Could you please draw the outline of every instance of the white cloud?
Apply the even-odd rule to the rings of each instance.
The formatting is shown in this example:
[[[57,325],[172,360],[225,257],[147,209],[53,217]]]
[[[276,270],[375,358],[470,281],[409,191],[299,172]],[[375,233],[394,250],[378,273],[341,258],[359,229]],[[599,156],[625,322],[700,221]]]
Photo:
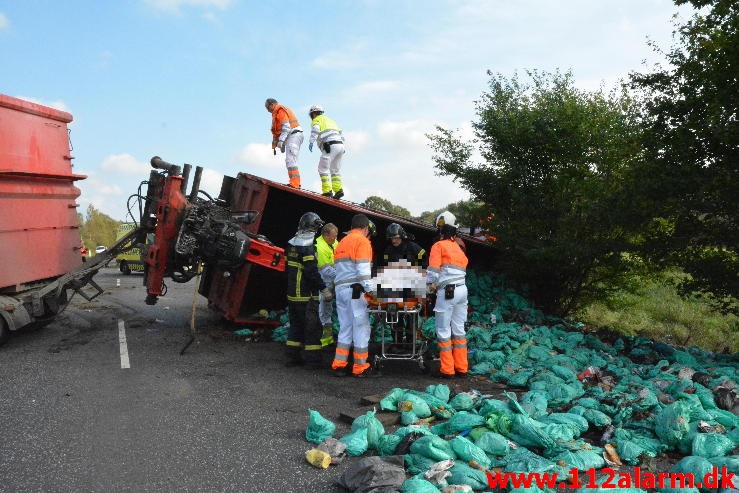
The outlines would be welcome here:
[[[17,98],[53,108],[61,111],[70,112],[70,111],[66,104],[62,101],[50,101],[50,102],[35,98],[26,96],[18,95]]]
[[[8,27],[9,26],[9,22],[7,18],[4,14],[0,12],[0,30],[1,30]]]
[[[219,172],[205,168],[203,171],[201,176],[200,189],[208,193],[214,198],[216,198],[220,192],[222,182],[224,175]]]
[[[343,132],[347,150],[353,154],[351,155],[359,155],[369,148],[371,137],[369,133],[361,131],[352,131],[348,132]]]
[[[435,123],[427,120],[409,120],[405,121],[386,121],[378,124],[378,136],[382,144],[403,152],[420,153],[430,154],[429,145],[429,141],[425,134],[433,131]]]
[[[179,12],[181,7],[188,6],[206,8],[215,8],[221,10],[225,10],[229,8],[233,2],[232,0],[144,0],[146,4],[158,10],[169,12]]]
[[[274,154],[270,144],[249,143],[241,149],[236,157],[236,161],[249,167],[266,168],[284,168],[285,156],[278,149],[276,157]]]
[[[147,176],[151,168],[149,164],[138,161],[128,153],[107,156],[100,165],[100,168],[105,171],[120,174],[142,176]]]

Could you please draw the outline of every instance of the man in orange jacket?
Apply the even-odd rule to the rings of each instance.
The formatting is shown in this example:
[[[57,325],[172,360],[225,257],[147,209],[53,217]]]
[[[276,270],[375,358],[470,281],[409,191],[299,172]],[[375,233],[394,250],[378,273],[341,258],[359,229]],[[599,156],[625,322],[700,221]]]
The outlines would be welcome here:
[[[282,153],[286,153],[285,163],[287,168],[289,179],[289,186],[296,188],[301,188],[301,183],[298,162],[299,153],[304,139],[303,132],[297,118],[291,109],[278,103],[276,99],[272,98],[268,98],[265,102],[265,107],[272,116],[272,122],[271,131],[273,136],[272,145],[273,152],[276,156],[276,149],[279,147]]]
[[[350,352],[353,345],[353,363],[352,374],[359,378],[377,376],[368,362],[371,330],[367,308],[368,302],[363,293],[368,293],[372,296],[371,270],[372,248],[369,238],[376,232],[375,226],[365,214],[356,214],[352,219],[351,225],[352,229],[339,243],[334,251],[335,287],[335,297],[340,329],[332,369],[335,376],[345,376],[348,368]]]
[[[465,282],[468,259],[456,240],[457,230],[456,217],[446,210],[437,217],[436,224],[440,231],[441,239],[432,246],[427,271],[427,291],[432,294],[437,293],[434,309],[437,342],[441,360],[440,377],[451,378],[455,376],[466,376],[468,371],[467,346],[465,324],[467,320],[468,292]]]

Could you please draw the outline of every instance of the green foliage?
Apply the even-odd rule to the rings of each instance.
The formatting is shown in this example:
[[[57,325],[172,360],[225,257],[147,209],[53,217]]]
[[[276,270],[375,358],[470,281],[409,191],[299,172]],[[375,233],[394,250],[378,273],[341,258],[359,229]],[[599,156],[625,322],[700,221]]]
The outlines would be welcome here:
[[[360,204],[361,206],[382,211],[404,217],[410,218],[411,214],[408,210],[401,206],[394,204],[388,200],[377,196],[369,196],[365,201]]]
[[[739,4],[733,0],[676,0],[677,5],[689,3],[700,9],[686,25],[676,26],[675,37],[676,43],[665,55],[669,64],[667,68],[657,67],[653,73],[631,75],[632,87],[642,90],[650,131],[644,134],[645,162],[638,171],[645,204],[673,227],[644,239],[643,254],[662,265],[678,265],[691,275],[681,284],[681,292],[688,293],[695,291],[710,292],[720,306],[735,313],[739,294],[739,253],[739,209],[737,205],[737,178],[739,174],[739,81],[736,75],[739,71]]]
[[[638,335],[653,339],[681,345],[699,345],[709,350],[739,352],[739,317],[732,314],[723,314],[713,309],[701,299],[693,297],[681,297],[675,287],[689,275],[675,271],[666,271],[658,275],[642,276],[637,274],[633,277],[630,289],[619,291],[607,302],[594,303],[581,311],[577,316],[581,320],[592,325],[610,328],[627,335]]]
[[[507,278],[529,286],[531,297],[549,312],[564,315],[592,300],[604,298],[620,284],[625,267],[621,253],[632,249],[631,240],[643,225],[646,214],[639,201],[632,200],[630,166],[641,155],[636,144],[640,135],[639,106],[622,90],[609,93],[580,91],[574,87],[572,75],[532,71],[527,82],[490,73],[489,91],[477,102],[477,120],[473,124],[483,162],[472,163],[473,143],[463,142],[449,130],[437,127],[437,134],[429,135],[438,172],[456,178],[495,214],[492,229],[504,254],[500,269]]]
[[[110,247],[115,241],[117,233],[117,229],[121,221],[116,221],[105,214],[99,211],[92,204],[87,207],[86,218],[83,222],[80,215],[80,233],[84,244],[89,251],[94,252],[95,248],[100,245]]]

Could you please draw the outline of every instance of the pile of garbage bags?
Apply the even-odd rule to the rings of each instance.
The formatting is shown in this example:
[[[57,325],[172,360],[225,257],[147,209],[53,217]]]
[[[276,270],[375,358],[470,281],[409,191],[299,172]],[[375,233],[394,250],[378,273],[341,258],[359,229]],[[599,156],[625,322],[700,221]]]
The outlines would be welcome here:
[[[597,470],[604,467],[635,466],[653,468],[654,459],[665,452],[678,461],[670,471],[695,474],[698,479],[715,466],[739,475],[739,458],[736,454],[739,443],[739,359],[737,355],[712,353],[697,347],[681,348],[637,337],[619,337],[608,345],[593,334],[582,333],[577,325],[544,315],[522,297],[499,286],[493,276],[469,272],[467,280],[471,310],[467,335],[471,375],[501,383],[519,392],[506,392],[503,400],[472,391],[452,395],[447,385],[431,385],[422,391],[400,388],[392,389],[380,403],[381,410],[399,412],[402,426],[390,433],[371,412],[356,419],[349,434],[338,438],[350,456],[373,455],[381,457],[402,456],[406,477],[398,488],[405,492],[466,491],[451,486],[483,490],[488,487],[486,472],[494,471],[515,472],[557,472],[560,478],[571,477],[571,470]],[[425,336],[434,340],[433,317],[422,325]],[[374,467],[385,467],[383,461],[373,461]],[[625,491],[646,491],[636,487]],[[526,491],[546,491],[535,487]],[[683,487],[679,491],[699,491]]]

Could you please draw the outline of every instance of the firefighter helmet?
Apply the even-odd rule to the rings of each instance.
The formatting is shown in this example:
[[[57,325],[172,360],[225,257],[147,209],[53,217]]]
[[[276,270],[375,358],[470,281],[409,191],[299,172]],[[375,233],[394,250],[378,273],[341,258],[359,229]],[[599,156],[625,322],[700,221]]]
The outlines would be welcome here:
[[[372,238],[376,236],[377,232],[377,228],[373,221],[369,220],[368,229],[368,237]]]
[[[402,227],[402,226],[397,223],[391,223],[386,229],[386,238],[390,239],[394,237],[399,237],[403,239],[407,239],[408,235]]]
[[[457,223],[456,218],[450,211],[445,211],[437,216],[436,221],[436,225],[440,233],[443,238],[449,238],[457,235]]]
[[[312,212],[307,212],[301,216],[298,227],[298,231],[310,231],[316,233],[323,227],[324,223],[320,217],[316,213]]]

